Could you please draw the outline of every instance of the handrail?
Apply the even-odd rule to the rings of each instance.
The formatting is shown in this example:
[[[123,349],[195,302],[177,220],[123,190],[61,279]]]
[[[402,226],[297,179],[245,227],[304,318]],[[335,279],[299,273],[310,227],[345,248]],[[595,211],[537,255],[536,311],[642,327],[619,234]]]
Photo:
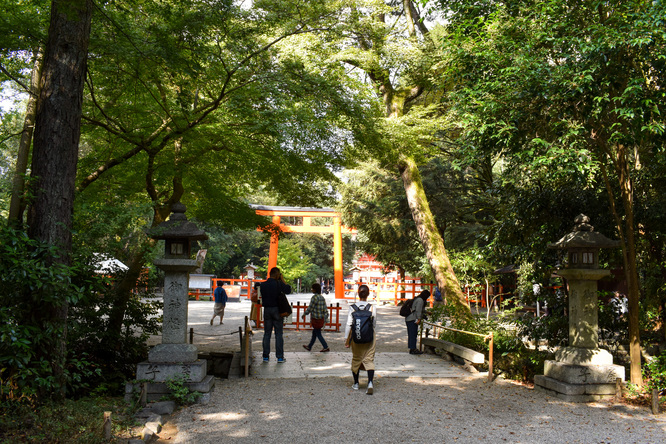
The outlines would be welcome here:
[[[488,374],[488,381],[491,382],[493,381],[493,365],[494,351],[493,353],[494,345],[494,333],[484,334],[456,329],[427,321],[423,320],[421,323],[433,326],[433,327],[465,334],[469,334],[475,336],[484,338],[484,342],[489,341],[489,354],[488,361],[489,365]],[[421,329],[420,336],[420,343],[423,338],[423,329]]]

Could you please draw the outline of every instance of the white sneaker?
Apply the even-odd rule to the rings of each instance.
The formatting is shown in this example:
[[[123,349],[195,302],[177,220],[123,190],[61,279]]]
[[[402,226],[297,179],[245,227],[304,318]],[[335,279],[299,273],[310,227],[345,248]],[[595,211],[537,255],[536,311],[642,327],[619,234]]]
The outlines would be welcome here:
[[[358,383],[354,383],[351,388],[354,390],[358,390],[359,389],[359,385]]]
[[[366,393],[366,394],[371,395],[373,394],[373,384],[372,382],[368,382]]]

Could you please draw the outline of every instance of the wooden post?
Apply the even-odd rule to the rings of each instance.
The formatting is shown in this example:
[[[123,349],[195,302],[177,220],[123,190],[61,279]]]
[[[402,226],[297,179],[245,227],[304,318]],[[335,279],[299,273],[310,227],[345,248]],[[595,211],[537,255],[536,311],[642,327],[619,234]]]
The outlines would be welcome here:
[[[655,388],[652,391],[652,413],[655,415],[659,414],[659,390]]]
[[[110,411],[106,411],[104,412],[103,421],[103,425],[104,439],[108,441],[111,440],[112,434],[112,425],[111,416],[112,412]]]
[[[493,351],[494,347],[494,336],[492,331],[490,334],[489,355],[489,361],[488,378],[488,382],[492,382],[493,380],[493,365],[494,355]]]
[[[245,345],[244,356],[245,360],[244,365],[244,374],[246,378],[249,376],[249,350],[250,346],[249,341],[249,334],[248,330],[249,322],[247,315],[245,318]]]

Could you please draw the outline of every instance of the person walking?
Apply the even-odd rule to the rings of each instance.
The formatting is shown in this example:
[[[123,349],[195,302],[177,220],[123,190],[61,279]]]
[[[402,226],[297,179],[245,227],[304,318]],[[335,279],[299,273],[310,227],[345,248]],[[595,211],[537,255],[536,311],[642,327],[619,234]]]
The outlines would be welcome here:
[[[359,390],[359,374],[361,369],[366,370],[368,377],[368,382],[366,394],[372,395],[374,391],[373,379],[375,370],[375,362],[374,364],[376,336],[375,332],[376,326],[376,306],[367,301],[370,292],[368,285],[361,285],[358,289],[359,302],[350,305],[346,323],[345,336],[346,338],[345,347],[351,347],[352,353],[352,358],[351,369],[354,381],[352,389]],[[354,317],[353,313],[360,310],[367,311],[371,311],[372,339],[370,342],[358,343],[353,340],[352,335],[352,328],[360,330],[362,323],[357,320],[358,325],[354,325]]]
[[[254,323],[253,327],[258,328],[259,313],[261,309],[260,283],[255,283],[252,289],[251,294],[251,301],[250,320]]]
[[[223,287],[223,281],[217,281],[217,286],[214,292],[214,311],[213,316],[210,321],[210,325],[212,326],[214,322],[215,317],[218,316],[220,317],[219,325],[223,325],[223,319],[226,305],[228,298],[227,294]]]
[[[270,354],[270,343],[273,330],[275,331],[275,343],[277,363],[285,363],[283,336],[283,321],[278,308],[278,299],[281,293],[290,294],[292,290],[290,286],[286,284],[283,275],[278,267],[273,267],[270,271],[268,279],[260,285],[260,291],[264,313],[264,334],[262,343],[263,353],[263,362],[268,362]]]
[[[413,301],[410,314],[405,319],[408,335],[408,343],[409,353],[417,355],[424,353],[417,349],[417,344],[418,326],[423,318],[426,300],[430,297],[430,292],[427,290],[423,290]]]
[[[317,339],[319,340],[323,348],[320,352],[329,352],[330,350],[322,334],[322,330],[329,316],[328,310],[326,304],[326,299],[321,294],[321,285],[318,283],[314,283],[311,288],[313,293],[309,306],[304,312],[301,318],[305,319],[306,315],[310,314],[311,324],[313,328],[311,339],[309,345],[302,345],[307,351],[311,351],[312,347]]]
[[[439,287],[435,287],[433,295],[434,299],[434,304],[435,306],[444,304],[444,299]]]

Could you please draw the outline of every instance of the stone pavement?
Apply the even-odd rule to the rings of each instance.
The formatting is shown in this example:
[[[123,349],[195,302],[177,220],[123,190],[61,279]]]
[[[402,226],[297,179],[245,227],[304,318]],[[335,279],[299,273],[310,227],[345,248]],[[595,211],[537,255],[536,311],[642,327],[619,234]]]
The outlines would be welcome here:
[[[245,316],[249,316],[250,310],[250,303],[247,299],[240,302],[229,302],[225,308],[224,325],[219,325],[217,317],[215,324],[211,326],[210,321],[213,310],[213,302],[205,301],[190,301],[188,307],[188,332],[191,327],[194,332],[194,343],[201,352],[231,352],[240,350],[240,339],[238,333],[239,327],[243,327]],[[407,352],[407,333],[404,320],[399,314],[399,309],[392,305],[379,305],[377,312],[377,352]],[[304,330],[284,329],[284,343],[286,352],[304,352],[302,345],[307,344],[311,336],[311,330]],[[345,352],[349,351],[344,347],[344,326],[340,332],[333,332],[325,331],[324,336],[332,352]],[[342,308],[340,316],[341,322],[345,322],[348,310],[347,301],[334,299],[333,295],[325,295],[328,303],[339,303]],[[263,329],[256,329],[252,339],[253,345],[253,351],[261,351],[261,343],[263,336]],[[287,295],[290,301],[305,304],[309,302],[310,294]],[[161,342],[160,336],[152,336],[147,343],[152,346]],[[274,358],[274,337],[271,341],[272,358]],[[321,350],[320,345],[317,341],[312,350]]]
[[[285,352],[286,363],[277,363],[274,358],[267,363],[262,362],[261,352],[254,352],[252,361],[251,376],[261,379],[340,377],[351,377],[351,352],[331,352],[327,353],[311,352]],[[423,378],[452,378],[467,377],[471,375],[459,366],[434,355],[413,355],[403,352],[384,352],[375,354],[376,377],[390,377],[407,378],[416,376]],[[362,377],[366,373],[361,371]]]
[[[284,341],[286,362],[281,365],[276,362],[274,336],[271,340],[271,354],[269,363],[263,363],[261,354],[263,333],[263,329],[255,329],[252,338],[252,359],[251,376],[263,379],[281,378],[332,377],[350,377],[351,353],[344,345],[344,325],[339,332],[324,332],[324,336],[331,350],[329,353],[320,353],[321,345],[317,340],[311,352],[306,352],[302,346],[308,343],[311,337],[311,330],[298,331],[291,329],[284,329]],[[376,376],[381,377],[409,377],[416,376],[427,378],[465,377],[471,375],[458,365],[433,355],[409,355],[407,347],[407,335],[404,319],[399,314],[399,309],[392,305],[379,305],[377,311]],[[213,302],[205,301],[190,301],[188,308],[188,332],[191,327],[194,333],[194,343],[201,352],[223,352],[230,353],[240,350],[240,338],[238,332],[250,310],[250,301],[244,300],[240,302],[230,302],[226,306],[223,326],[218,324],[218,317],[211,327],[210,320],[213,310]],[[337,301],[332,295],[325,295],[328,303],[339,303],[342,307],[340,318],[344,324],[347,314],[347,300]],[[291,302],[308,303],[311,295],[307,294],[288,295]],[[161,340],[159,336],[154,336],[149,341],[149,345],[155,345]]]

